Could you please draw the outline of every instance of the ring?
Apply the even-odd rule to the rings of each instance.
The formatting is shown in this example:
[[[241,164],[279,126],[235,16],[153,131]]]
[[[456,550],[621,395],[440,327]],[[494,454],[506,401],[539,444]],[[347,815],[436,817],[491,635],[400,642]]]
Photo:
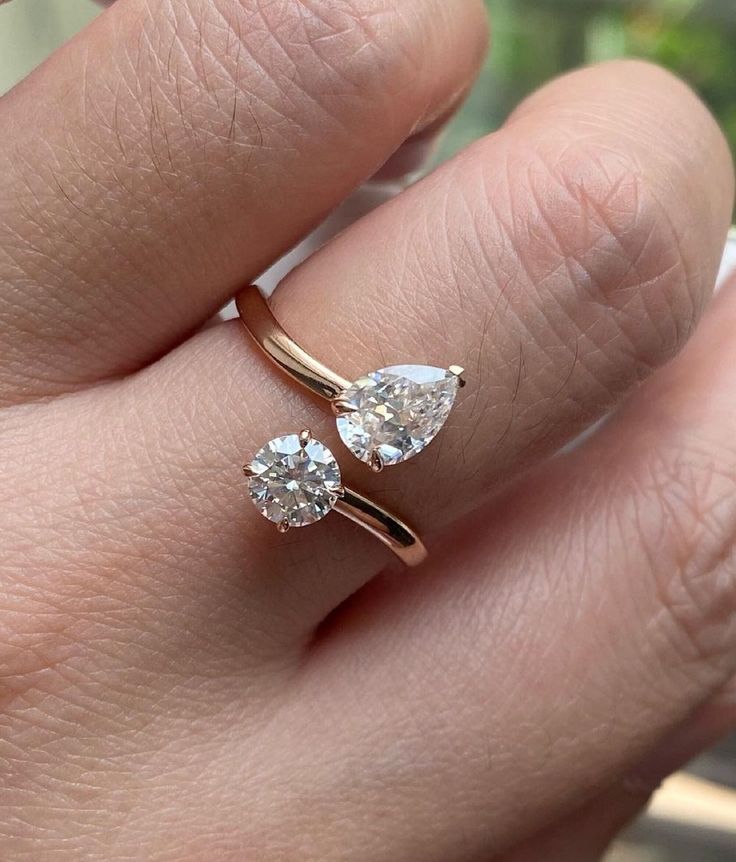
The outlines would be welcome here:
[[[336,417],[339,436],[352,454],[378,472],[386,466],[402,463],[418,454],[429,445],[444,425],[455,403],[458,390],[465,385],[463,368],[454,364],[446,369],[423,365],[395,365],[369,372],[355,381],[347,380],[310,355],[287,334],[275,318],[266,299],[255,285],[242,290],[236,298],[237,309],[245,329],[271,361],[311,392],[328,401]]]
[[[408,566],[417,566],[426,559],[427,551],[419,536],[408,526],[389,512],[362,495],[342,485],[340,468],[332,452],[306,429],[297,434],[291,434],[275,438],[265,444],[242,469],[249,481],[249,494],[258,511],[266,518],[275,523],[279,532],[285,532],[292,527],[303,527],[319,521],[333,509],[365,529],[387,546]]]

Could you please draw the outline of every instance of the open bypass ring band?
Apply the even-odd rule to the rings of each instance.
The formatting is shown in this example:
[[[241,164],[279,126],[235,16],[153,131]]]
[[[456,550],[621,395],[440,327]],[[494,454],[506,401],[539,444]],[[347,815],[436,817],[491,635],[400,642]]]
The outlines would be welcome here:
[[[396,365],[371,372],[352,382],[328,368],[297,344],[278,323],[260,289],[251,285],[239,293],[235,301],[244,328],[270,360],[308,390],[327,401],[337,418],[338,433],[349,450],[376,472],[414,457],[434,439],[452,410],[458,390],[465,385],[461,366],[444,369],[423,365]],[[367,529],[388,546],[408,565],[417,565],[426,558],[426,549],[416,533],[398,518],[361,495],[343,486],[337,461],[328,447],[313,438],[309,429],[292,434],[270,440],[244,468],[252,500],[263,516],[275,522],[281,531],[315,522],[334,509]]]

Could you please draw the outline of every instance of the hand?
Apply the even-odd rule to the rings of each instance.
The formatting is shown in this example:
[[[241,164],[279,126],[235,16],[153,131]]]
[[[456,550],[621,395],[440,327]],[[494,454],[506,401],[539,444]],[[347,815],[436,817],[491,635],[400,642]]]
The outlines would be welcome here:
[[[492,859],[593,860],[662,776],[736,720],[722,692],[736,669],[736,409],[736,291],[725,290],[680,356],[643,382],[682,347],[710,296],[731,211],[734,182],[728,150],[712,118],[688,89],[663,71],[633,61],[588,68],[551,83],[526,101],[502,128],[348,229],[289,276],[272,297],[277,316],[304,346],[349,377],[390,362],[463,363],[469,380],[450,422],[423,457],[374,477],[335,444],[352,482],[410,519],[429,540],[433,560],[418,571],[397,573],[382,546],[338,516],[279,537],[248,501],[239,465],[269,437],[307,425],[326,442],[335,439],[332,419],[268,365],[231,321],[193,334],[238,287],[266,268],[410,138],[436,126],[469,87],[485,51],[483,7],[469,0],[188,0],[176,4],[121,0],[0,102],[0,369],[1,609],[0,854],[6,860],[465,862]],[[551,455],[628,396],[626,405],[584,444],[549,461]]]

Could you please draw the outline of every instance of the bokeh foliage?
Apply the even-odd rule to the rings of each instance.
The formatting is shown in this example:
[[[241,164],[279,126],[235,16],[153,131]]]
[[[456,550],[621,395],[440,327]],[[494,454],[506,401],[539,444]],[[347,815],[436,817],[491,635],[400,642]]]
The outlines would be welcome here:
[[[736,155],[736,0],[486,0],[493,26],[493,47],[482,76],[465,107],[450,130],[443,151],[448,154],[495,127],[524,96],[551,77],[578,65],[623,56],[637,56],[663,64],[690,82],[715,112],[731,143],[732,150]]]

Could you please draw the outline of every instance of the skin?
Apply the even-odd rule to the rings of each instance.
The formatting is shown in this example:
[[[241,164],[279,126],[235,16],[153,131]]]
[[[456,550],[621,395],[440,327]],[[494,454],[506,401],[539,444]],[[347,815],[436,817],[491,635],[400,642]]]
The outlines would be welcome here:
[[[121,0],[0,102],[0,503],[2,606],[0,617],[0,848],[12,860],[464,862],[593,862],[665,775],[735,725],[730,681],[736,671],[736,409],[736,283],[709,303],[733,201],[733,171],[726,144],[711,116],[688,88],[660,69],[630,61],[592,67],[552,82],[527,100],[501,129],[340,234],[285,279],[272,298],[277,315],[304,345],[348,377],[390,362],[463,363],[469,381],[447,426],[422,458],[373,476],[338,446],[332,418],[277,374],[246,342],[236,322],[200,328],[223,301],[303,236],[408,141],[383,174],[402,171],[467,91],[485,52],[483,7],[472,0],[186,0],[176,3]],[[280,538],[248,503],[239,465],[270,437],[307,426],[336,450],[349,482],[408,516],[427,538],[433,559],[418,571],[399,572],[382,547],[338,516]],[[585,443],[549,460],[584,428],[618,406],[615,415]]]

